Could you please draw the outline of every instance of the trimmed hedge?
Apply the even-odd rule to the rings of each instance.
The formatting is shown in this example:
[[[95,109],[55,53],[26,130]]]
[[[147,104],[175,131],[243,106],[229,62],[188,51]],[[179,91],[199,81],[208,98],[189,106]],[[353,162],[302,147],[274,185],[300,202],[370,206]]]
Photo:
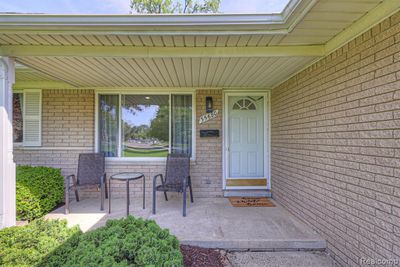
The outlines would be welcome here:
[[[150,220],[136,219],[131,216],[118,220],[109,220],[104,227],[95,230],[75,237],[71,239],[62,246],[47,257],[39,266],[49,266],[53,267],[58,266],[128,266],[183,266],[183,258],[180,250],[179,243],[175,236],[169,234],[168,229],[161,229],[155,222]]]
[[[5,228],[0,231],[0,266],[33,266],[42,261],[45,256],[50,253],[69,239],[79,235],[81,233],[78,227],[68,228],[66,221],[53,220],[49,221],[40,219],[32,222],[25,226]]]
[[[64,179],[61,174],[61,170],[53,168],[47,167],[18,166],[16,170],[16,194],[17,216],[17,220],[26,220],[30,221],[41,217],[53,209],[63,201],[64,193]]]
[[[183,259],[178,240],[165,229],[161,229],[154,221],[139,219],[130,216],[119,220],[109,220],[105,226],[83,234],[77,226],[68,229],[66,221],[38,219],[25,226],[8,228],[0,230],[0,266],[41,266],[45,267],[74,266],[96,267],[101,266],[146,266],[183,267]]]

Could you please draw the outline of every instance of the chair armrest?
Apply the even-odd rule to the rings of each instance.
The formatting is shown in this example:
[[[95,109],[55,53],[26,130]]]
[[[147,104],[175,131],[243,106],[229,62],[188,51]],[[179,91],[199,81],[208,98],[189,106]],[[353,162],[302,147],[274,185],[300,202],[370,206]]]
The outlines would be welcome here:
[[[75,177],[75,174],[71,174],[71,175],[66,176],[66,179],[69,179],[71,177]]]
[[[70,182],[72,177],[74,180],[76,176],[74,175],[76,174],[72,174],[67,176],[66,176],[64,180],[65,184],[65,188],[69,190],[71,187]]]
[[[162,185],[163,185],[165,184],[164,179],[162,174],[158,174],[154,176],[153,179],[153,186],[155,187],[157,182],[157,178],[160,177]]]
[[[106,182],[106,173],[105,172],[99,177],[100,185]]]

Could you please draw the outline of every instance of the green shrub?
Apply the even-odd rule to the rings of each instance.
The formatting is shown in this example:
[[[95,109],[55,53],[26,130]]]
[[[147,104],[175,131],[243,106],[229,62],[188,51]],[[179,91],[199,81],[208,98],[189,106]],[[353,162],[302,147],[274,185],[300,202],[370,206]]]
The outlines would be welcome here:
[[[50,220],[44,220],[40,219],[32,222],[25,226],[7,228],[0,230],[0,266],[34,266],[55,249],[69,239],[79,235],[80,231],[78,227],[68,228],[66,221]]]
[[[63,201],[64,191],[64,179],[61,173],[60,169],[45,167],[18,166],[16,176],[16,188],[17,220],[32,220],[41,217],[56,207],[60,203]]]
[[[183,266],[183,260],[178,241],[174,236],[170,235],[168,230],[162,229],[153,221],[137,219],[130,216],[126,218],[118,220],[109,220],[104,227],[98,229],[81,235],[76,238],[71,239],[48,256],[39,266],[108,266]]]

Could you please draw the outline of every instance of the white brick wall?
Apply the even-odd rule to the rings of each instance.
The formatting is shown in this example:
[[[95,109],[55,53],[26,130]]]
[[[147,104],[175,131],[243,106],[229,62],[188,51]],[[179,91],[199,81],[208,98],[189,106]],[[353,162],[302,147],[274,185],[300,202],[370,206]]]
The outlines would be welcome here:
[[[400,83],[400,12],[391,17],[276,88],[272,90],[272,187],[273,197],[298,217],[304,220],[327,239],[329,251],[342,266],[358,266],[361,258],[400,259]]]

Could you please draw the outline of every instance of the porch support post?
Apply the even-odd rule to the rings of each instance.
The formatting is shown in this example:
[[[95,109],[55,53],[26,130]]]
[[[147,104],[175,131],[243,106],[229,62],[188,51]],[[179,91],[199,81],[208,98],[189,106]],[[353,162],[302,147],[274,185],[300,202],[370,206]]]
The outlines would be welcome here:
[[[15,164],[13,160],[13,136],[12,117],[13,103],[12,86],[15,81],[15,65],[13,59],[6,57],[0,57],[0,228],[12,226],[16,224],[16,177]]]

